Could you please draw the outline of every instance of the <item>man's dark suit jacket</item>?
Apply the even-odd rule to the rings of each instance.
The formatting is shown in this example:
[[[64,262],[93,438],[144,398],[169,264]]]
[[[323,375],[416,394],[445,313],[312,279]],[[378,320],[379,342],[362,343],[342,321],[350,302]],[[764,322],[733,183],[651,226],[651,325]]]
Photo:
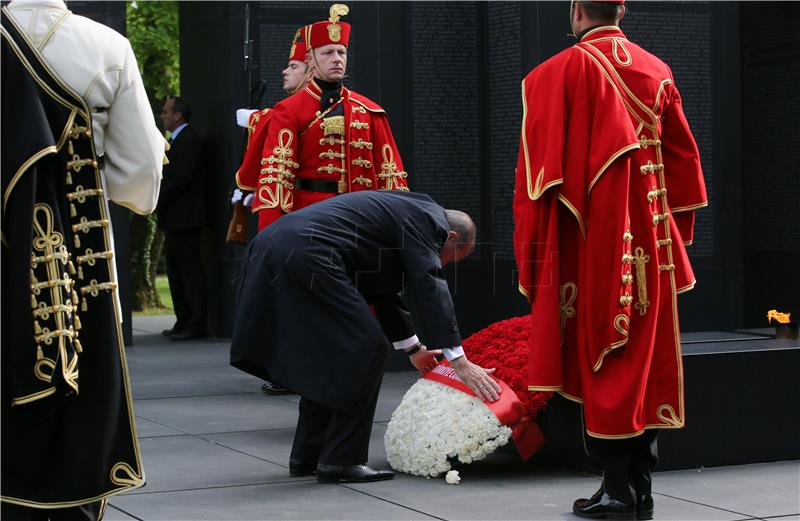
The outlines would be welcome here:
[[[326,407],[345,411],[358,401],[370,363],[386,346],[386,342],[402,340],[415,334],[408,313],[397,293],[406,288],[415,302],[429,348],[449,348],[461,345],[452,300],[438,259],[449,230],[443,208],[423,194],[388,191],[366,191],[340,195],[286,215],[262,231],[251,243],[240,273],[231,355],[231,364],[252,374],[275,381]]]
[[[171,143],[167,156],[169,163],[163,167],[163,176],[157,210],[159,228],[166,231],[201,227],[204,223],[205,210],[204,179],[201,138],[191,126],[187,125]]]

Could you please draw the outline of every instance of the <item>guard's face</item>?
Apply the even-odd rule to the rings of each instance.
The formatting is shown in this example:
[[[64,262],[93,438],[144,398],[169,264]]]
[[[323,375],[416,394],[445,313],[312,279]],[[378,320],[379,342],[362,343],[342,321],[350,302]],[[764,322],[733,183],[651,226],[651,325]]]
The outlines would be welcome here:
[[[344,45],[338,44],[329,44],[313,50],[317,68],[320,74],[320,78],[329,81],[339,81],[343,79],[346,73],[347,57],[347,49]]]
[[[286,68],[282,71],[283,83],[283,90],[287,92],[294,92],[300,88],[303,81],[304,81],[306,73],[306,66],[304,62],[294,60],[290,60]]]

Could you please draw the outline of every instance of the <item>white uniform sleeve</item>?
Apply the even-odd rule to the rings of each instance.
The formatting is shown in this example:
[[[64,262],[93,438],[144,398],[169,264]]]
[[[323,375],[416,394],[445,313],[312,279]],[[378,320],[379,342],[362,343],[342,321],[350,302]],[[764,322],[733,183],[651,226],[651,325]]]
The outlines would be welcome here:
[[[104,173],[109,199],[140,214],[149,214],[155,209],[158,199],[162,170],[165,159],[166,142],[156,126],[150,104],[147,97],[132,49],[126,39],[126,56],[114,102],[108,108],[108,124],[105,130],[105,162]]]

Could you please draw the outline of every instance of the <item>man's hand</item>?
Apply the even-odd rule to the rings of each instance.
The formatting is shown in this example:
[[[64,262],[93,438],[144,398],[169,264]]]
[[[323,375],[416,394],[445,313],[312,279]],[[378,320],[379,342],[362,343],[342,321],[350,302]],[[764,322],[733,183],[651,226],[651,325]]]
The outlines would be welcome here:
[[[468,361],[465,355],[449,361],[451,365],[461,380],[475,393],[478,398],[488,401],[495,401],[499,399],[500,387],[489,375],[495,371],[495,369],[485,369]]]
[[[441,350],[428,351],[426,347],[420,344],[420,349],[410,355],[410,360],[412,364],[421,374],[425,374],[434,368],[438,363],[436,355],[441,354]]]

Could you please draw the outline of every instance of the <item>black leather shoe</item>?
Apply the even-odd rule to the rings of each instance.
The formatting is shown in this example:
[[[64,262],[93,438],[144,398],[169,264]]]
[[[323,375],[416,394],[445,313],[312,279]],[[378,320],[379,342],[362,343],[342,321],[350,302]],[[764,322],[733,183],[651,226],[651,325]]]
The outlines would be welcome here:
[[[637,520],[642,521],[654,519],[654,502],[651,494],[641,494],[637,496],[637,501],[636,508]]]
[[[317,481],[320,483],[363,483],[393,479],[395,475],[393,471],[373,469],[365,465],[340,466],[338,465],[328,465],[320,463],[317,467]]]
[[[318,465],[315,463],[309,463],[302,460],[296,459],[289,459],[289,475],[293,477],[309,476],[317,474],[316,466]]]
[[[174,341],[179,341],[196,339],[205,338],[206,335],[202,333],[186,330],[172,334],[168,337]]]
[[[637,517],[636,505],[622,502],[612,498],[601,488],[589,499],[582,498],[575,501],[573,505],[573,513],[580,517],[598,519],[623,520],[635,520]]]
[[[180,332],[180,330],[174,327],[173,328],[162,330],[162,335],[169,337]]]
[[[261,386],[261,390],[265,393],[269,395],[280,395],[295,394],[294,392],[279,385],[275,383],[271,382],[266,382]]]

